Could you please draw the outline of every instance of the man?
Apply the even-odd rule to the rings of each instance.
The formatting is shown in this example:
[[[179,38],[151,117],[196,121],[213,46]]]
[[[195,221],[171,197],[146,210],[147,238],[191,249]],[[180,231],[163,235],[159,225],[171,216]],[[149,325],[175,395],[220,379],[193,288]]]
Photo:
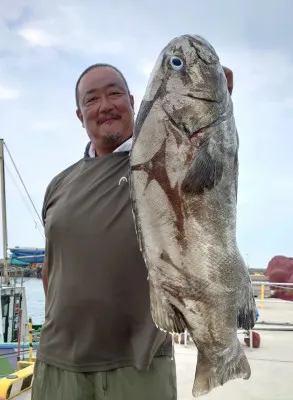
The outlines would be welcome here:
[[[105,398],[111,400],[177,400],[176,375],[171,336],[157,329],[151,320],[146,266],[140,253],[135,232],[129,197],[128,176],[128,159],[134,122],[134,101],[124,77],[115,67],[101,64],[87,68],[76,83],[77,115],[91,140],[83,158],[55,177],[48,186],[44,199],[43,214],[46,237],[46,261],[43,268],[43,281],[46,298],[46,314],[35,366],[32,400],[96,400]],[[232,92],[233,82],[232,72],[226,68],[228,86]]]

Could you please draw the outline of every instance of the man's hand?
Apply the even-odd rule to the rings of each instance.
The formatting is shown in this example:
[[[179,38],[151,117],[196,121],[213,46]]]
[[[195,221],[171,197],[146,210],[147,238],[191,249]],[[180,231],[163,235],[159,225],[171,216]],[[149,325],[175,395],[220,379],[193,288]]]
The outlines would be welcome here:
[[[230,94],[231,95],[232,95],[233,87],[233,74],[232,70],[231,70],[228,68],[224,66],[223,65],[223,69],[226,76],[227,82],[228,90]]]

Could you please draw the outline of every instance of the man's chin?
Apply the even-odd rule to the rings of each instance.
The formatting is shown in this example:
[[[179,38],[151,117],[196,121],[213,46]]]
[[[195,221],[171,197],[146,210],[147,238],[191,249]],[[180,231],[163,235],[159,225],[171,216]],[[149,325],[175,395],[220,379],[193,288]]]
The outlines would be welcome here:
[[[105,145],[113,146],[114,145],[120,145],[123,141],[123,135],[119,132],[115,131],[117,132],[108,132],[103,134],[103,141]]]

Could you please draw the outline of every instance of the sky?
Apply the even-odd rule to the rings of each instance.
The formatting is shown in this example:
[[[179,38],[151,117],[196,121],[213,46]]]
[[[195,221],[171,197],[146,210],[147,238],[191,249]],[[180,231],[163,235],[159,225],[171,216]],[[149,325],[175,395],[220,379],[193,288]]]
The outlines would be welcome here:
[[[1,136],[5,141],[39,213],[41,213],[44,192],[51,179],[61,171],[81,158],[88,138],[75,113],[74,90],[77,78],[86,67],[97,62],[112,63],[124,73],[135,99],[137,111],[146,87],[149,75],[160,51],[174,37],[186,33],[203,35],[216,49],[222,64],[232,69],[234,74],[233,100],[235,117],[240,139],[239,159],[240,165],[237,228],[237,238],[240,251],[250,267],[265,268],[274,255],[293,256],[293,134],[293,65],[292,26],[293,3],[289,0],[269,2],[263,0],[242,2],[210,0],[206,2],[199,0],[149,0],[145,2],[133,0],[12,0],[0,0],[0,106]],[[7,153],[5,152],[8,238],[8,246],[44,247],[43,230],[37,217],[30,208]]]

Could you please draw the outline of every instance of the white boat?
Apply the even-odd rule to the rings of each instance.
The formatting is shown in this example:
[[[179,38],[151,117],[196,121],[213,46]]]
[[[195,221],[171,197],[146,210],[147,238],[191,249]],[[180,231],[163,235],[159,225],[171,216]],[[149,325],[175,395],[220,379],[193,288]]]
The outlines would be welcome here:
[[[0,323],[0,379],[0,399],[10,399],[14,395],[31,386],[33,361],[32,352],[33,348],[32,339],[32,324],[28,317],[26,295],[23,277],[23,268],[9,265],[8,247],[7,240],[7,223],[6,202],[5,179],[4,148],[4,140],[0,138],[0,173],[1,195],[2,225],[2,237],[3,257],[2,268],[0,274],[0,315],[2,323]],[[29,344],[29,336],[31,340]]]

